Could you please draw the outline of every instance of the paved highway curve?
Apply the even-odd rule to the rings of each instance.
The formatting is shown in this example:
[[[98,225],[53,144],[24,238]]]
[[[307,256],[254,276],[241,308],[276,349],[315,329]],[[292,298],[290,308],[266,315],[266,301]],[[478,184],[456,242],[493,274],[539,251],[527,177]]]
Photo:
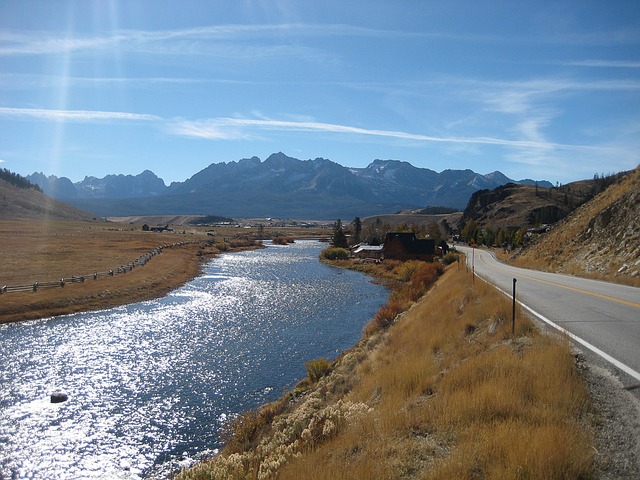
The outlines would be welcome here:
[[[640,288],[626,286],[581,278],[513,267],[499,262],[490,251],[455,245],[456,249],[466,254],[468,268],[480,276],[510,295],[513,289],[513,279],[516,278],[516,299],[526,309],[542,320],[568,332],[575,340],[601,356],[636,380],[640,382]]]

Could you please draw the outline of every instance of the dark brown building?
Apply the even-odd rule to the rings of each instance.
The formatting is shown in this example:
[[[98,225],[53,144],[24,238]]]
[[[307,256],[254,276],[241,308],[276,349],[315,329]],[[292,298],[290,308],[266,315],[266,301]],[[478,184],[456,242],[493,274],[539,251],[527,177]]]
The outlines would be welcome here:
[[[435,241],[432,239],[417,239],[415,233],[411,232],[391,232],[387,234],[384,244],[383,253],[385,259],[409,260],[414,259],[427,261],[431,261],[436,256]]]

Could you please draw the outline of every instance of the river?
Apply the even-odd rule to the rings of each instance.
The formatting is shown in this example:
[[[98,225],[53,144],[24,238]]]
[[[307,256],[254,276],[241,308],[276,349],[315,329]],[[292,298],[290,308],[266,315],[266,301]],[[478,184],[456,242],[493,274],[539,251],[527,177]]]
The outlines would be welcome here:
[[[305,376],[305,360],[335,356],[357,342],[366,323],[387,299],[388,291],[357,272],[329,267],[317,261],[322,244],[315,241],[298,241],[291,245],[224,255],[209,262],[203,275],[161,299],[106,310],[0,326],[0,479],[18,478],[59,479],[120,478],[166,478],[169,474],[220,447],[220,427],[236,414],[275,399]],[[50,394],[58,389],[68,394],[68,402],[50,404]]]

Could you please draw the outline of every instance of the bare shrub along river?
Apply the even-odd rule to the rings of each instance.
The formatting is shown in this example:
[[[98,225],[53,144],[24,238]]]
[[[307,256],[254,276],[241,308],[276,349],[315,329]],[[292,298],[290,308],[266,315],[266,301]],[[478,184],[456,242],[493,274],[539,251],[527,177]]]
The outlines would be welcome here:
[[[204,275],[161,299],[98,312],[0,326],[0,478],[60,479],[166,477],[170,472],[219,446],[219,427],[233,415],[275,399],[305,376],[304,361],[324,356],[332,358],[358,341],[363,326],[387,299],[388,291],[359,273],[334,268],[321,264],[317,257],[323,245],[314,241],[300,241],[288,246],[225,255],[210,262]],[[58,389],[69,395],[65,403],[50,403],[50,394]]]

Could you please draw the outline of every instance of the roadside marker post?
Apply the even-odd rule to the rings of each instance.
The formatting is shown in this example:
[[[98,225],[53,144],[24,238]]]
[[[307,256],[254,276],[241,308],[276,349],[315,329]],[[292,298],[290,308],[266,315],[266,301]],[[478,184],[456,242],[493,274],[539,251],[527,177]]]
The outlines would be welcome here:
[[[472,283],[475,284],[475,245],[472,245]]]
[[[515,334],[515,326],[516,304],[516,285],[517,279],[513,277],[513,285],[512,306],[512,336],[516,335]]]

